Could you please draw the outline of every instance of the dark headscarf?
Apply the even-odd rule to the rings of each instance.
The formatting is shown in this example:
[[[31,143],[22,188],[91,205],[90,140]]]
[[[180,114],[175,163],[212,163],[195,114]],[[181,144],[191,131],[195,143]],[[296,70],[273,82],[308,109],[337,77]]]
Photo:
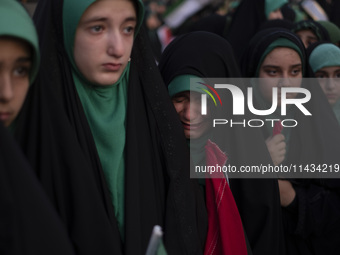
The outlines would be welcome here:
[[[304,20],[295,24],[294,28],[291,30],[295,33],[301,30],[311,30],[317,37],[319,41],[330,41],[330,37],[327,30],[319,23],[315,21],[311,20]]]
[[[213,78],[240,77],[240,73],[237,66],[230,44],[221,37],[207,32],[195,32],[178,37],[167,47],[163,53],[159,66],[165,82],[167,86],[176,77],[182,75],[189,74],[204,78]],[[280,209],[277,182],[276,180],[270,180],[230,179],[230,186],[236,201],[244,226],[247,235],[254,254],[284,254]],[[266,150],[261,133],[257,130],[249,128],[233,128],[227,134],[225,129],[221,130],[216,130],[216,135],[211,138],[222,150],[227,152],[228,156],[228,162],[237,165],[251,165],[260,162],[270,162],[269,156]],[[232,118],[230,111],[232,101],[230,95],[226,94],[221,96],[224,107],[218,109],[226,114],[226,118]],[[217,140],[216,137],[226,137],[222,140]]]
[[[227,31],[226,36],[227,39],[233,47],[235,55],[238,61],[239,61],[247,45],[251,39],[258,31],[260,27],[268,18],[268,14],[273,11],[283,6],[287,1],[276,1],[260,0],[256,1],[250,0],[243,0],[237,8],[235,12],[232,17],[232,20],[230,26]]]
[[[284,20],[278,19],[274,19],[276,20],[269,20],[263,23],[259,29],[258,31],[267,29],[272,28],[278,28],[282,29],[282,28],[290,30],[294,27],[294,23],[291,21],[283,19]]]
[[[340,195],[339,197],[340,185],[338,179],[312,179],[310,180],[302,179],[291,180],[294,186],[296,192],[296,196],[293,202],[287,207],[283,208],[283,220],[285,231],[286,246],[288,254],[334,254],[339,250],[338,239],[340,235],[339,229],[340,219],[339,215],[340,209]],[[306,108],[312,113],[312,116],[307,117],[297,111],[294,118],[298,121],[298,126],[291,131],[288,155],[286,155],[285,164],[305,165],[310,163],[323,164],[330,164],[339,163],[340,139],[340,130],[338,124],[326,99],[319,85],[311,80],[302,84],[302,87],[307,88],[311,93],[311,100],[305,104]],[[260,32],[251,40],[243,60],[243,72],[249,77],[255,77],[258,66],[263,55],[266,51],[269,45],[281,38],[285,38],[296,44],[300,51],[304,52],[303,44],[299,38],[287,30],[268,29]],[[267,130],[263,129],[266,138],[271,135]],[[302,65],[306,64],[305,59],[302,59]]]
[[[126,121],[125,174],[125,237],[121,238],[111,201],[92,133],[72,77],[71,64],[64,46],[64,38],[62,17],[63,1],[44,0],[38,3],[34,18],[37,27],[41,48],[42,68],[28,96],[23,113],[19,122],[16,134],[24,151],[67,228],[78,254],[145,254],[153,226],[157,224],[161,225],[165,231],[164,241],[169,254],[192,254],[199,253],[199,237],[196,227],[197,221],[196,217],[194,186],[185,170],[190,166],[186,159],[189,155],[181,127],[156,66],[144,31],[141,30],[135,40],[131,58]]]

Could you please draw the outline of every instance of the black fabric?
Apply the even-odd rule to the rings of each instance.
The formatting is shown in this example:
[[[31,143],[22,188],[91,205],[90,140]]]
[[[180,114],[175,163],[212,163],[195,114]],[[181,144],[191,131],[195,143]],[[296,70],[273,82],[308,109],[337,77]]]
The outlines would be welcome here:
[[[251,38],[255,35],[262,23],[264,23],[267,19],[265,15],[265,0],[260,0],[256,1],[250,0],[243,0],[232,15],[232,20],[230,25],[226,33],[226,39],[229,41],[233,48],[236,59],[239,61],[242,55],[244,50],[247,46]]]
[[[4,255],[38,255],[53,254],[57,255],[61,254],[70,255],[74,254],[72,245],[67,233],[64,225],[57,214],[42,188],[34,173],[30,167],[10,133],[0,123],[0,201],[1,205],[0,216],[0,253]]]
[[[338,254],[340,247],[339,243],[340,227],[340,183],[339,179],[292,179],[291,181],[296,191],[296,198],[291,205],[283,209],[283,221],[285,232],[287,254]],[[311,93],[311,100],[305,104],[306,108],[312,113],[312,117],[307,117],[297,110],[294,118],[299,122],[298,126],[291,131],[290,144],[287,156],[286,154],[285,164],[301,165],[305,166],[310,163],[321,164],[332,164],[339,163],[340,142],[340,129],[330,106],[319,85],[311,80],[303,82],[302,86],[308,89]],[[293,34],[285,30],[278,31],[270,29],[259,32],[252,40],[247,50],[247,54],[244,58],[243,67],[244,73],[249,77],[254,77],[256,69],[261,57],[269,45],[279,38],[286,38],[294,43],[304,52],[304,48],[300,39]],[[267,130],[263,130],[266,138],[270,135]],[[308,68],[305,73],[308,78]],[[301,62],[306,63],[306,59]]]
[[[190,27],[189,31],[191,32],[200,31],[204,31],[214,33],[218,35],[223,36],[226,28],[227,22],[227,17],[229,16],[223,15],[223,16],[216,14],[212,14],[210,15],[202,18],[197,21]]]
[[[317,1],[324,10],[326,13],[330,21],[338,26],[340,26],[340,16],[337,14],[339,14],[340,6],[340,2],[335,0],[330,0],[332,1],[326,0],[317,0]]]
[[[271,28],[278,28],[282,29],[282,28],[290,30],[293,29],[294,25],[295,24],[291,21],[283,19],[284,20],[278,19],[274,19],[276,20],[269,20],[263,23],[260,27],[258,31],[259,31]]]
[[[296,17],[295,11],[293,9],[290,5],[291,4],[286,4],[284,5],[280,8],[283,16],[285,18],[283,19],[291,22],[294,22]]]
[[[273,179],[262,180],[258,179],[230,179],[230,186],[236,201],[253,254],[284,254],[283,231],[281,223],[281,211],[279,201],[279,197],[277,180]],[[230,45],[226,40],[219,36],[208,32],[194,32],[179,37],[169,44],[162,55],[159,66],[166,85],[168,86],[172,79],[179,75],[190,74],[205,78],[213,78],[240,77],[240,73]],[[269,163],[270,159],[260,131],[256,129],[235,127],[231,129],[227,133],[225,128],[218,129],[214,130],[212,141],[217,143],[220,148],[228,154],[228,162],[236,166],[245,165],[256,165],[260,163]],[[218,111],[211,113],[221,115],[222,111],[228,119],[235,119],[237,122],[237,117],[231,115],[232,103],[231,95],[227,93],[220,93],[221,98],[223,103],[223,107],[216,108]],[[248,115],[243,118],[252,118]],[[226,139],[219,139],[222,137]]]
[[[165,233],[164,241],[169,254],[199,254],[200,238],[196,227],[199,222],[199,209],[200,197],[195,196],[197,187],[189,178],[189,174],[183,170],[189,168],[189,163],[185,160],[189,155],[180,125],[153,58],[151,49],[146,43],[146,34],[142,29],[135,41],[132,57],[128,95],[125,184],[125,232],[124,243],[121,242],[116,220],[91,131],[88,124],[71,75],[71,66],[63,45],[62,16],[62,1],[39,1],[34,18],[37,28],[40,42],[42,59],[41,69],[36,81],[31,88],[18,123],[16,136],[42,184],[64,223],[73,242],[77,254],[145,254],[153,226],[157,224],[161,225]]]

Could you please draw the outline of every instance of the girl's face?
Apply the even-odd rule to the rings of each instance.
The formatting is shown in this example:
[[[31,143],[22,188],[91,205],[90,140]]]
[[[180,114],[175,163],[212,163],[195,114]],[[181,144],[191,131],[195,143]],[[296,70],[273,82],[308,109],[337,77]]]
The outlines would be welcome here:
[[[207,115],[201,115],[201,93],[191,91],[185,91],[176,94],[172,99],[174,105],[181,122],[184,129],[185,137],[188,139],[196,139],[200,137],[205,133],[206,133],[209,128],[210,123],[209,122],[209,111]]]
[[[283,16],[280,8],[276,10],[269,13],[268,20],[283,19],[285,18]]]
[[[272,88],[277,86],[278,90],[278,106],[282,105],[281,104],[281,87],[301,87],[301,79],[296,78],[302,78],[302,64],[301,59],[298,53],[294,50],[290,48],[281,47],[277,47],[268,54],[265,58],[260,68],[259,73],[259,78],[273,78],[271,79],[261,79],[259,83],[260,92],[265,100],[272,103]],[[287,93],[286,98],[295,98],[297,94],[295,93]]]
[[[340,97],[340,66],[334,66],[330,67],[325,67],[317,71],[315,74],[319,81],[319,83],[328,100],[328,102],[332,105],[334,105]]]
[[[137,20],[136,11],[132,2],[128,0],[101,0],[93,3],[84,13],[77,27],[74,46],[74,58],[77,66],[86,79],[93,83],[100,85],[111,85],[118,81],[129,61],[132,49]]]
[[[296,32],[296,35],[299,36],[303,43],[306,49],[309,45],[310,45],[318,41],[319,41],[317,36],[316,35],[312,30],[308,29],[304,29]]]
[[[25,99],[29,86],[29,75],[32,63],[30,48],[28,44],[23,41],[8,37],[0,37],[0,121],[7,127],[12,123],[19,113]]]

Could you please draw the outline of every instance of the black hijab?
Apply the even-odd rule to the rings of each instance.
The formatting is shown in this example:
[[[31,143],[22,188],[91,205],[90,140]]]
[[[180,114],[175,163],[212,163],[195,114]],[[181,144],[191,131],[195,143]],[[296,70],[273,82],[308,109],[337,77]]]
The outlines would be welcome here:
[[[291,181],[296,192],[296,196],[293,202],[287,207],[283,207],[283,220],[285,231],[286,247],[288,254],[335,254],[339,251],[340,219],[340,183],[338,179],[297,179]],[[302,82],[302,87],[307,88],[311,93],[311,100],[305,104],[306,108],[312,113],[311,117],[304,116],[300,111],[296,112],[294,119],[298,120],[298,126],[291,131],[289,151],[284,164],[306,165],[311,163],[320,164],[332,164],[339,163],[340,141],[340,130],[331,108],[319,85],[310,79]],[[291,32],[286,30],[268,29],[260,32],[254,36],[249,45],[243,60],[243,73],[249,77],[255,77],[257,66],[261,64],[260,60],[269,45],[280,38],[285,38],[292,42],[299,48],[301,52],[304,52],[304,47],[300,39]],[[265,138],[271,135],[264,129]],[[307,65],[306,59],[302,59],[303,66]],[[305,76],[308,76],[308,69],[305,67]]]
[[[254,36],[260,27],[267,19],[265,15],[265,0],[254,1],[252,0],[243,0],[232,15],[232,20],[230,26],[227,31],[226,38],[232,46],[234,50],[235,55],[238,61],[239,61],[243,53],[243,52],[251,38]]]
[[[281,222],[281,216],[277,181],[272,179],[230,179],[230,186],[237,204],[250,245],[254,254],[284,254],[283,243],[283,232]],[[177,76],[186,74],[190,74],[203,78],[217,78],[240,77],[240,73],[230,45],[226,40],[219,36],[208,32],[194,32],[176,38],[165,50],[162,55],[159,66],[166,86]],[[227,152],[228,158],[228,162],[237,166],[257,164],[260,162],[270,162],[269,156],[264,144],[261,132],[257,129],[245,128],[233,128],[227,134],[225,128],[219,130],[215,130],[212,139],[222,150]],[[227,114],[226,118],[236,118],[231,116],[230,110],[232,106],[231,94],[220,94],[224,106],[218,109],[220,115],[222,111]],[[225,137],[225,139],[215,139],[219,137]],[[245,118],[251,118],[248,114]]]
[[[48,195],[66,226],[78,254],[145,254],[153,226],[157,224],[162,226],[165,233],[164,240],[169,254],[198,253],[200,240],[198,236],[194,187],[187,174],[183,169],[189,168],[189,163],[185,160],[189,155],[179,122],[157,69],[144,31],[140,31],[134,42],[130,72],[126,123],[125,214],[125,236],[122,244],[113,208],[92,134],[72,78],[71,67],[63,42],[62,9],[63,1],[39,1],[34,18],[37,27],[41,49],[41,70],[30,91],[16,130],[16,136]]]
[[[302,20],[304,21],[297,22],[294,26],[292,30],[295,33],[301,30],[311,30],[317,37],[319,41],[330,41],[330,36],[328,32],[325,27],[324,27],[319,23],[315,21],[311,20]]]

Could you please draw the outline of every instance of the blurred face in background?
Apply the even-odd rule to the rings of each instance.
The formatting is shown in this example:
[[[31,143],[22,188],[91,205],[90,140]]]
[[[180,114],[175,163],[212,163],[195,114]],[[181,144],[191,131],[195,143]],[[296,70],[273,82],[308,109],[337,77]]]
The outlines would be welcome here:
[[[21,40],[10,37],[0,37],[0,120],[7,128],[17,116],[20,111],[29,88],[29,75],[32,64],[31,49],[27,43]]]
[[[339,100],[340,96],[340,66],[332,66],[330,67],[325,67],[315,72],[315,76],[318,78],[319,82],[320,85],[327,98],[329,103],[333,105]]]
[[[302,29],[304,30],[300,30],[294,33],[298,36],[299,36],[303,43],[306,49],[309,45],[310,45],[320,40],[318,38],[316,35],[312,30],[308,29]]]

